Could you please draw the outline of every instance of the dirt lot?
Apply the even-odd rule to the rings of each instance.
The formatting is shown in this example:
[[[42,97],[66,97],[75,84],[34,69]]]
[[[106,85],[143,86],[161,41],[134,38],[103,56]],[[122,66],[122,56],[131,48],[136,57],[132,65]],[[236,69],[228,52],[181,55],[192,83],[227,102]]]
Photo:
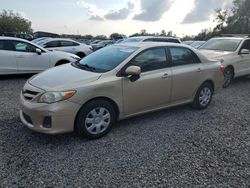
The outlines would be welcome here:
[[[242,78],[235,81],[230,88],[224,90],[215,96],[209,108],[203,111],[197,111],[187,106],[183,106],[137,117],[119,122],[109,135],[101,139],[91,141],[77,137],[73,134],[50,136],[32,132],[23,126],[18,117],[18,103],[20,90],[29,76],[14,76],[10,77],[0,77],[0,84],[1,92],[0,106],[0,187],[42,187],[46,186],[59,187],[73,186],[90,187],[192,187],[196,186],[205,187],[250,187],[250,78]]]

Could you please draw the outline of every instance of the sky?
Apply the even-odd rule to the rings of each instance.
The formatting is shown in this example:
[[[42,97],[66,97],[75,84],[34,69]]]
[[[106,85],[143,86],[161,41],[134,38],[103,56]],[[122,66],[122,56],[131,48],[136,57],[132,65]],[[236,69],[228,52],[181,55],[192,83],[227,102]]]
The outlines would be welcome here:
[[[99,35],[103,34],[108,36],[112,33],[116,32],[121,34],[130,35],[134,33],[139,32],[144,29],[151,33],[159,33],[163,30],[168,31],[173,31],[177,36],[182,37],[185,35],[195,35],[205,28],[213,28],[216,24],[214,21],[214,10],[218,8],[225,9],[232,7],[232,0],[0,0],[0,9],[11,10],[18,13],[32,22],[32,28],[36,31],[46,31],[61,34],[79,34],[84,35],[88,34],[95,35]]]

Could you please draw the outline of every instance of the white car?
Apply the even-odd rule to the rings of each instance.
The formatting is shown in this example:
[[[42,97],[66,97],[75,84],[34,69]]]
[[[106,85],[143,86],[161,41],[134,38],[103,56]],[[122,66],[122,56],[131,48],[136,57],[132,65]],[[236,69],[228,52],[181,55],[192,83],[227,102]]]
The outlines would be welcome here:
[[[79,57],[73,54],[62,52],[53,51],[49,51],[32,43],[22,39],[10,37],[0,37],[0,75],[14,74],[33,73],[37,73],[52,67],[67,63],[74,62],[80,59]]]
[[[93,52],[93,51],[92,47],[85,44],[80,43],[70,39],[56,38],[51,38],[47,39],[37,42],[37,44],[49,50],[55,50],[67,52],[75,54],[81,58],[82,58],[88,55]]]
[[[248,37],[216,37],[218,38],[213,38],[209,40],[203,45],[199,48],[200,52],[202,53],[209,58],[214,59],[219,59],[224,66],[225,67],[224,74],[224,86],[225,88],[229,86],[233,80],[233,79],[237,77],[246,76],[250,75],[250,38]]]

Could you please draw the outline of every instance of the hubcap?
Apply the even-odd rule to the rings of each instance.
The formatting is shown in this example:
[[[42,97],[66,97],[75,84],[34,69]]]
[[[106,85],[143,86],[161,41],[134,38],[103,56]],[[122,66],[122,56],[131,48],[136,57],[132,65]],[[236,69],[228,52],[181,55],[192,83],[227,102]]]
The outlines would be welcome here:
[[[87,116],[86,117],[85,122],[85,126],[89,133],[94,134],[98,134],[102,133],[107,129],[109,125],[111,120],[111,116],[109,112],[106,108],[100,107],[98,107],[89,112]]]
[[[211,90],[207,87],[206,87],[202,89],[199,96],[199,101],[200,105],[205,106],[210,102],[212,94]]]

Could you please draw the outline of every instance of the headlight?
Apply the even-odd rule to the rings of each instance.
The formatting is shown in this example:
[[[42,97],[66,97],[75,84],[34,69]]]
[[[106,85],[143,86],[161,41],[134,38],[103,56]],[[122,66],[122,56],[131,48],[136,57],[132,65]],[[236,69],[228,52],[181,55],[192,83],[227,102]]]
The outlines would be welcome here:
[[[66,100],[72,97],[76,92],[77,91],[66,91],[64,92],[47,92],[40,96],[40,98],[38,100],[39,103],[47,103],[49,104],[61,101]]]

